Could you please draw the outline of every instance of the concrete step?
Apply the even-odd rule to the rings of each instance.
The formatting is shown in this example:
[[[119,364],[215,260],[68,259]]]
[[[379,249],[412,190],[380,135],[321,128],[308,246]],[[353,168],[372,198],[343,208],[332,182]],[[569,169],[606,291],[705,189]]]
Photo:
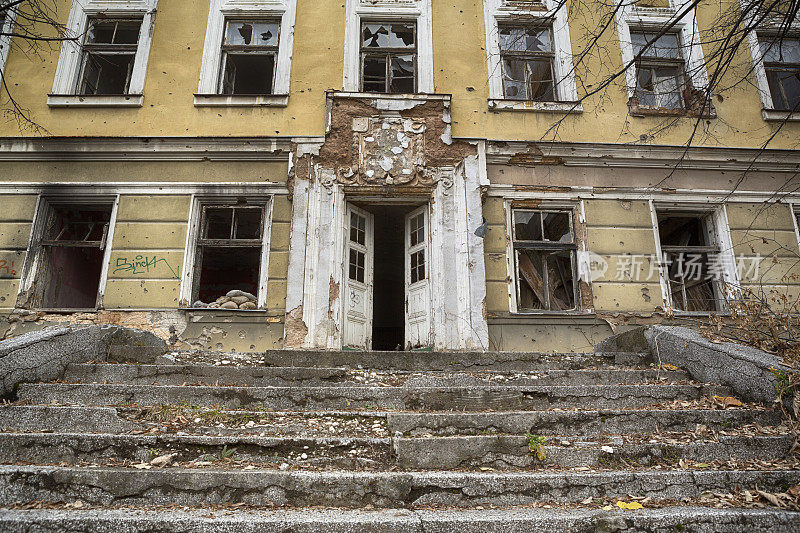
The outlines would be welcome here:
[[[536,533],[589,533],[623,531],[627,533],[676,532],[693,533],[792,533],[800,530],[800,513],[769,509],[717,509],[681,506],[633,511],[585,509],[425,510],[279,510],[190,510],[158,509],[127,510],[104,509],[79,511],[58,509],[26,510],[0,509],[0,529],[8,533],[39,533],[68,531],[72,533],[151,533],[155,531],[167,533],[190,533],[216,531],[235,531],[239,533],[315,533],[321,531],[332,533],[439,533],[457,531],[464,533],[530,533],[534,523]]]
[[[198,351],[177,352],[173,355],[178,363],[291,367],[334,368],[411,371],[416,370],[490,370],[506,371],[563,370],[588,369],[614,365],[631,366],[642,364],[643,355],[636,353],[551,353],[525,352],[442,352],[406,351],[316,351],[290,350],[270,350],[262,353],[229,353]]]
[[[717,410],[707,409],[615,409],[572,411],[528,411],[472,413],[429,413],[395,412],[387,413],[387,422],[392,434],[399,432],[407,436],[438,435],[474,435],[490,433],[554,435],[593,435],[603,433],[616,434],[693,431],[699,423],[713,430],[728,429],[756,423],[762,426],[773,426],[781,424],[782,416],[780,411],[762,408]]]
[[[331,386],[339,385],[360,386],[396,386],[400,385],[442,387],[495,384],[517,386],[550,385],[632,384],[636,383],[690,381],[688,373],[681,371],[661,371],[649,369],[550,370],[544,370],[536,372],[462,371],[381,371],[332,368],[234,366],[193,365],[72,364],[68,368],[63,381],[81,383],[117,383],[151,385],[173,385],[192,384],[246,386]]]
[[[510,386],[434,387],[246,387],[170,386],[104,384],[22,384],[18,390],[18,399],[38,404],[55,402],[65,404],[94,405],[149,405],[170,404],[215,405],[227,408],[255,408],[265,410],[290,410],[367,409],[464,411],[505,410],[535,410],[582,407],[619,408],[641,407],[676,400],[692,400],[711,395],[727,395],[730,391],[723,386],[686,384],[662,385],[541,386],[514,387]]]
[[[91,505],[117,506],[164,505],[186,506],[243,504],[265,506],[364,508],[367,504],[377,508],[415,508],[437,506],[457,507],[533,505],[540,501],[581,502],[589,498],[626,498],[631,495],[669,501],[700,497],[704,491],[727,492],[734,489],[743,489],[782,492],[787,487],[800,484],[800,470],[657,471],[522,473],[394,472],[322,472],[259,470],[153,469],[20,466],[0,466],[0,505],[8,506],[18,502],[70,503],[78,499]]]
[[[542,445],[546,459],[540,460],[530,448],[528,437],[512,435],[398,438],[393,440],[398,465],[403,468],[416,470],[489,468],[500,469],[554,466],[565,468],[585,467],[634,468],[658,464],[668,467],[677,467],[681,459],[703,463],[734,460],[744,461],[751,460],[778,461],[786,458],[794,444],[794,436],[758,436],[752,437],[720,436],[718,442],[710,441],[675,443],[626,442],[609,446],[609,439],[593,440],[571,436],[549,439]]]
[[[677,467],[681,459],[704,463],[733,460],[744,461],[752,460],[777,461],[786,458],[794,443],[793,436],[720,436],[717,441],[696,439],[681,435],[685,442],[672,443],[629,440],[609,447],[610,439],[577,439],[572,436],[549,440],[542,446],[547,458],[541,460],[531,451],[527,437],[517,435],[417,438],[340,438],[233,436],[76,434],[72,433],[0,433],[0,463],[11,464],[22,462],[34,464],[81,464],[118,465],[149,462],[156,457],[171,455],[174,462],[184,465],[194,462],[222,465],[235,461],[237,465],[254,464],[263,467],[277,468],[281,465],[304,468],[385,469],[397,466],[409,470],[466,469],[484,467],[499,469],[526,469],[550,466],[565,468],[583,467],[634,468],[659,464],[667,468]]]

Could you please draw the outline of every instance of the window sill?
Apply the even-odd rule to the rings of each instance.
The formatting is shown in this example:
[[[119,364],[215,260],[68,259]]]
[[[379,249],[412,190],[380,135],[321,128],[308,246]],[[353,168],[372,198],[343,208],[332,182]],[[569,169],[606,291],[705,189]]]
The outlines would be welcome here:
[[[47,98],[47,105],[54,108],[77,107],[142,107],[143,103],[143,94],[117,95],[67,95],[49,94]]]
[[[488,106],[490,110],[501,111],[528,111],[539,112],[560,113],[579,114],[583,112],[582,105],[575,102],[543,102],[523,100],[499,99],[488,99]]]
[[[702,118],[709,119],[717,117],[716,112],[712,107],[711,111],[699,111],[682,108],[664,108],[648,107],[629,104],[629,114],[634,117],[650,117],[654,116],[659,117],[681,117]]]
[[[781,110],[767,109],[762,109],[762,114],[763,120],[767,121],[771,121],[792,122],[800,121],[800,112],[785,111]]]
[[[285,107],[288,105],[289,95],[230,95],[208,94],[194,94],[194,107]]]

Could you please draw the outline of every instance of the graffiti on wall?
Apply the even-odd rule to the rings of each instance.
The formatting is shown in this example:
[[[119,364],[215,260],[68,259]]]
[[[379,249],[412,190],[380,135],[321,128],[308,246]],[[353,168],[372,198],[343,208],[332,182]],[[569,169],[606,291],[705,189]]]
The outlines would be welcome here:
[[[149,273],[160,265],[163,265],[170,271],[174,278],[180,278],[176,268],[172,267],[165,257],[160,257],[156,254],[150,255],[138,254],[132,257],[128,256],[117,257],[113,272],[115,274],[122,273],[126,273],[134,275],[139,275]]]
[[[5,252],[0,254],[0,279],[16,279],[20,277],[20,273],[24,262],[24,252]]]

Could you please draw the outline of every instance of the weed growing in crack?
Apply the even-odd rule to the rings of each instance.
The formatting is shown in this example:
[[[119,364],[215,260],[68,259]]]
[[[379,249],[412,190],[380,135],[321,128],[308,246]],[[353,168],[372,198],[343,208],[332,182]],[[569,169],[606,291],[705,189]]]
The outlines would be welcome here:
[[[529,451],[534,454],[539,461],[544,462],[547,456],[544,446],[548,438],[542,436],[536,435],[532,435],[529,431],[526,435],[528,447]]]

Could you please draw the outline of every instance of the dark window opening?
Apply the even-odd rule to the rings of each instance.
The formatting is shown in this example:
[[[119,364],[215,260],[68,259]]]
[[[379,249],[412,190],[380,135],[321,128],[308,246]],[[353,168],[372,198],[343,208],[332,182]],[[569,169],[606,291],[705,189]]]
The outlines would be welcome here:
[[[62,205],[50,206],[41,241],[39,269],[36,276],[36,290],[35,305],[40,308],[61,309],[94,309],[97,305],[98,293],[105,254],[105,248],[112,208],[110,205],[67,206]]]
[[[517,310],[522,312],[539,310],[554,311],[565,311],[578,309],[578,288],[576,282],[576,247],[572,222],[572,211],[514,210],[513,215],[513,243],[517,276]]]
[[[673,309],[688,312],[706,312],[718,310],[721,305],[721,295],[719,263],[720,258],[719,247],[715,242],[716,236],[711,214],[705,213],[690,213],[670,211],[658,212],[658,224],[661,247]]]
[[[142,19],[122,19],[116,20],[90,19],[84,41],[81,73],[79,77],[78,93],[88,95],[122,95],[128,92],[134,65]]]
[[[774,110],[793,111],[800,111],[800,38],[781,36],[760,36],[759,43],[762,53],[765,72],[769,87]]]
[[[229,309],[255,309],[257,304],[263,239],[265,210],[263,205],[257,206],[205,205],[202,210],[199,236],[195,261],[195,286],[193,292],[194,306],[219,307]],[[241,291],[244,295],[237,294],[230,296],[230,291]]]
[[[222,66],[219,93],[229,95],[268,95],[273,93],[280,29],[280,21],[234,20],[227,20],[222,49]]]
[[[504,96],[508,99],[547,102],[557,101],[551,27],[534,27],[504,25],[499,27],[501,61],[502,67]]]
[[[416,69],[417,53],[416,24],[412,22],[388,23],[364,22],[362,26],[361,53],[362,91],[367,92],[402,94],[416,93]]]
[[[634,56],[641,54],[635,62],[637,83],[636,92],[639,105],[646,107],[672,109],[680,109],[684,107],[683,92],[686,86],[684,61],[681,56],[679,34],[666,34],[656,38],[656,33],[638,32],[630,32]]]

